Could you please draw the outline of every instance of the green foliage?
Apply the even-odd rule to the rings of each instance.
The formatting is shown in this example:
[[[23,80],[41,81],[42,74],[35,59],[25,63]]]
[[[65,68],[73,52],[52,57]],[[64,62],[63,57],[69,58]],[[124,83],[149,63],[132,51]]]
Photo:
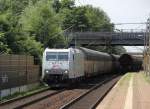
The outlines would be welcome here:
[[[0,11],[1,9],[0,16],[0,31],[1,35],[0,40],[0,52],[4,53],[27,54],[33,55],[37,57],[40,57],[42,54],[42,44],[41,44],[34,39],[35,38],[29,38],[31,37],[25,34],[24,33],[20,27],[19,22],[20,16],[25,7],[28,5],[29,0],[22,0],[24,1],[16,0],[0,0],[0,7],[1,5]],[[37,0],[31,0],[35,2]]]
[[[0,31],[0,55],[2,53],[6,53],[10,52],[10,49],[9,49],[7,44],[5,42],[4,33],[1,33]]]
[[[70,9],[74,8],[75,4],[75,0],[61,0],[60,2],[62,10],[64,8]]]
[[[72,9],[71,10],[63,9],[63,11],[61,11],[62,15],[64,19],[63,24],[63,28],[68,28],[72,26],[73,24],[73,31],[112,31],[113,29],[113,24],[110,23],[110,19],[109,18],[103,10],[101,10],[98,8],[93,7],[89,5],[85,5],[87,6],[83,6],[75,7]]]
[[[43,0],[41,1],[40,1],[35,4],[31,4],[27,7],[25,9],[21,16],[20,23],[24,32],[30,36],[35,36],[35,39],[43,44],[45,48],[46,46],[53,47],[57,44],[58,41],[62,39],[62,34],[59,33],[62,33],[61,27],[60,25],[61,23],[59,19],[59,15],[55,13],[52,7],[52,2],[48,0]]]
[[[119,54],[126,53],[126,49],[122,46],[116,46],[114,47],[115,51],[114,53]]]
[[[40,42],[36,42],[36,40],[32,37],[27,37],[27,39],[23,40],[21,40],[17,41],[18,46],[19,44],[18,48],[20,52],[20,53],[25,54],[29,54],[39,58],[41,58],[39,54],[42,54],[43,50],[42,45]]]
[[[53,7],[56,13],[58,13],[59,12],[61,8],[61,4],[59,0],[54,0],[53,5]]]
[[[144,81],[148,83],[149,85],[150,83],[150,81],[149,74],[147,74],[144,72],[139,72],[139,76],[144,79]]]
[[[109,46],[111,47],[106,47],[106,49],[104,49],[104,52],[106,52],[120,55],[121,54],[126,52],[125,48],[121,46]]]
[[[111,23],[109,18],[106,13],[102,10],[98,8],[92,7],[91,5],[87,5],[85,6],[81,6],[70,8],[72,9],[66,8],[62,8],[62,10],[60,12],[61,15],[63,20],[63,26],[62,24],[63,29],[66,29],[71,28],[70,31],[72,32],[76,31],[78,32],[91,31],[96,32],[94,31],[105,32],[109,32],[114,30],[114,25]],[[102,47],[104,46],[101,46],[97,47],[89,47],[91,48],[99,51],[106,52],[110,53],[119,54],[126,52],[124,48],[120,46],[112,47],[113,46],[108,47],[110,46]]]
[[[7,96],[1,98],[0,101],[1,103],[1,101],[4,102],[8,100],[15,99],[21,97],[29,96],[36,93],[40,92],[49,88],[50,87],[45,86],[42,84],[41,84],[37,86],[32,88],[32,89],[29,90],[24,92],[16,92],[13,94],[11,94]]]
[[[35,4],[37,1],[40,1],[38,0],[0,0],[0,12],[5,12],[7,10],[11,11],[13,14],[17,15],[17,16],[21,14],[22,10],[23,11],[25,7],[29,5],[31,3]]]
[[[129,72],[127,73],[119,80],[118,85],[121,86],[126,85],[124,84],[129,84],[130,81],[134,76],[133,72]]]
[[[10,13],[8,12],[4,13],[0,13],[0,53],[9,53],[11,51],[8,46],[7,42],[7,38],[6,37],[9,32],[10,28],[9,19],[10,21],[9,17],[10,19],[9,15],[10,17]]]
[[[58,13],[63,10],[66,9],[70,10],[74,8],[75,6],[75,0],[54,0],[53,5],[53,7],[56,13]]]
[[[65,15],[63,23],[63,28],[65,29],[70,27],[73,26],[73,31],[82,31],[80,30],[85,31],[86,31],[89,26],[87,17],[85,15],[85,9],[81,7],[77,7],[79,8],[74,8],[73,10],[67,11],[65,12],[64,10]]]
[[[63,32],[67,30],[68,31],[113,31],[113,24],[111,23],[109,18],[106,13],[102,10],[98,8],[93,7],[89,5],[83,6],[75,6],[75,0],[0,0],[0,53],[6,53],[25,54],[29,54],[35,56],[39,59],[40,59],[44,48],[48,47],[52,48],[53,47],[62,47],[67,46],[68,39],[67,41],[63,36]],[[115,47],[109,48],[111,47],[106,47],[103,49],[104,47],[97,47],[98,50],[116,53],[124,52],[124,49],[121,47]]]
[[[118,54],[119,55],[123,53],[126,53],[126,51],[124,47],[120,46],[103,46],[91,47],[87,46],[87,48],[93,49],[101,52],[106,52],[112,54]]]
[[[88,22],[90,26],[89,25],[89,30],[94,31],[112,31],[113,29],[113,25],[114,24],[110,23],[110,20],[106,13],[102,10],[98,8],[93,7],[90,5],[88,5],[84,7],[86,11],[86,13],[85,14],[88,20]]]
[[[0,13],[2,13],[9,9],[11,7],[10,2],[11,4],[11,0],[0,0]]]

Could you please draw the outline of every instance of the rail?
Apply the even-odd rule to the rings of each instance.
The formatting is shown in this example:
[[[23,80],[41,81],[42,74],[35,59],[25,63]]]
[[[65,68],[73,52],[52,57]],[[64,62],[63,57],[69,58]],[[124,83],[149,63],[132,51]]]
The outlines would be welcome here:
[[[86,92],[82,95],[66,104],[59,109],[79,109],[78,105],[79,107],[80,105],[80,109],[95,109],[95,108],[106,95],[112,88],[116,83],[119,79],[120,77],[121,76],[117,77],[113,77],[103,81],[99,84],[90,89],[88,92]],[[88,101],[89,105],[86,106],[84,103],[86,102],[84,101],[86,97],[86,100],[90,100],[90,98],[88,99],[87,95],[88,97],[91,93],[92,95],[95,90],[99,90],[100,91],[98,92],[103,92],[98,89],[100,88],[103,89],[100,87],[105,86],[107,86],[108,85],[108,86],[104,93],[98,98],[94,100],[91,101],[93,102],[89,102]],[[107,84],[109,83],[109,85]],[[90,105],[90,108],[89,106]]]
[[[51,90],[48,89],[44,90],[40,92],[35,93],[28,96],[21,97],[16,99],[1,103],[0,105],[0,109],[5,109],[10,107],[14,109],[20,109],[24,107],[32,104],[47,98],[55,95],[64,91],[66,89],[56,90]]]

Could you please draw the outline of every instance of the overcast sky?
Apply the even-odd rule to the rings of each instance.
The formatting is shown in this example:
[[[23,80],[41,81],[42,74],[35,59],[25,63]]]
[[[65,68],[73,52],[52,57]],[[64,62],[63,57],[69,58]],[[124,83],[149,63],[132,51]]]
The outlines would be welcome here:
[[[98,7],[104,10],[110,18],[112,23],[131,23],[142,22],[146,22],[147,19],[150,15],[150,0],[76,0],[76,4],[79,5],[91,4],[92,5],[96,7]],[[141,25],[139,24],[137,25],[119,25],[115,27],[118,29],[145,29],[145,25]],[[141,51],[140,49],[136,49],[139,47],[125,47],[127,48],[129,52],[137,51]]]

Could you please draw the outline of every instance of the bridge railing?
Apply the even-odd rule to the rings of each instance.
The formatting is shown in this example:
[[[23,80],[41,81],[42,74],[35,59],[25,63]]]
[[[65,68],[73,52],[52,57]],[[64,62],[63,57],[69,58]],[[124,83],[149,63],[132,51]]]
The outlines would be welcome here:
[[[97,44],[100,45],[104,45],[105,42],[109,42],[115,45],[133,45],[131,44],[136,45],[144,45],[144,41],[148,41],[149,39],[150,38],[146,36],[148,36],[144,29],[142,31],[140,28],[140,31],[134,30],[133,32],[133,30],[129,32],[126,31],[122,32],[123,31],[118,32],[114,31],[116,32],[79,32],[69,33],[67,34],[67,38],[70,39],[70,43],[73,44],[75,44],[77,42],[82,45],[83,44],[87,44],[93,42],[95,42],[96,46]],[[93,44],[94,46],[94,43]]]

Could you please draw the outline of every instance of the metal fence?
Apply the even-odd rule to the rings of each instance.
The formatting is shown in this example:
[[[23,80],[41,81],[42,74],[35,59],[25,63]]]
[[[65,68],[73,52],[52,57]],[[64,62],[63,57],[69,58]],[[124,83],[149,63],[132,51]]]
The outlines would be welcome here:
[[[34,58],[33,56],[21,55],[0,55],[0,90],[5,89],[11,88],[24,85],[38,82],[40,77],[39,70],[39,65],[34,65]]]

